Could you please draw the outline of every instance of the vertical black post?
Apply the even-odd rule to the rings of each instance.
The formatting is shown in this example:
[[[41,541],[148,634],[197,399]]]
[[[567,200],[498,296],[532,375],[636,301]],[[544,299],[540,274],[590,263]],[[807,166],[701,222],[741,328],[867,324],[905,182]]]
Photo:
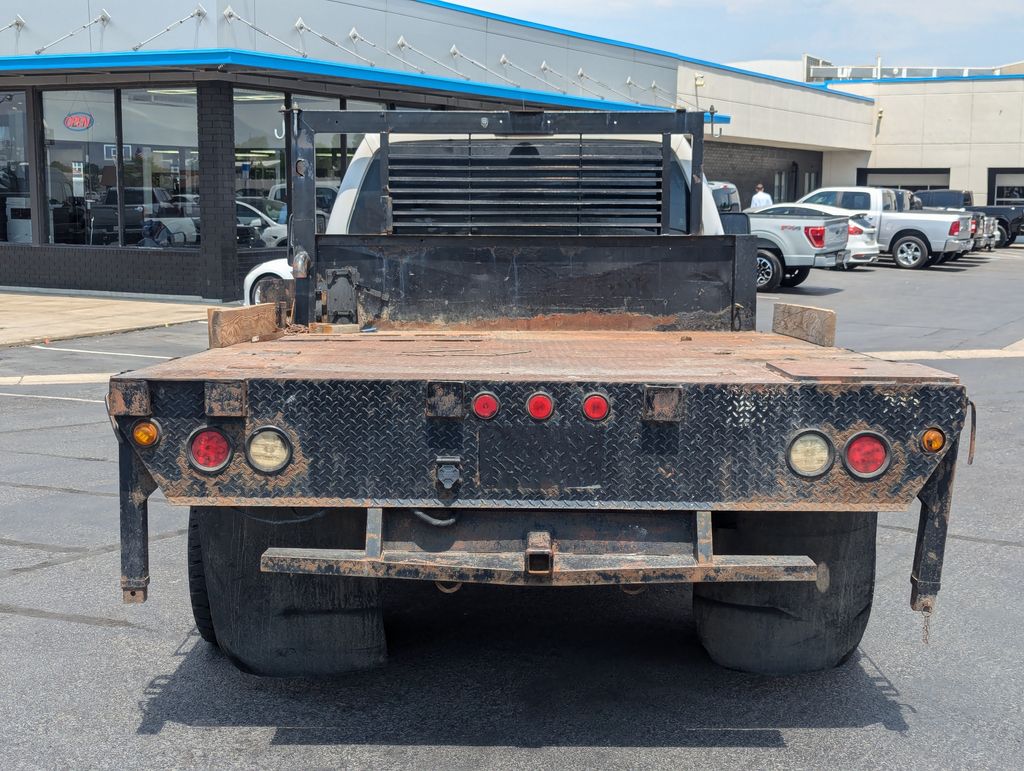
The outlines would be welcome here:
[[[689,204],[689,232],[693,235],[703,235],[702,213],[703,199],[703,152],[704,130],[704,112],[688,113],[687,120],[690,129],[691,143],[691,174]]]
[[[121,247],[126,245],[125,232],[125,195],[123,150],[125,145],[123,134],[121,89],[114,90],[115,146],[115,181],[117,201],[116,207],[118,224],[118,243]],[[141,184],[145,189],[145,181]]]
[[[149,577],[148,528],[148,496],[155,490],[156,484],[127,440],[119,434],[120,520],[121,555],[121,585],[124,603],[140,603],[146,601]]]
[[[42,109],[42,94],[37,88],[27,88],[26,95],[27,159],[29,164],[30,188],[29,196],[31,216],[32,244],[39,245],[47,243],[49,236],[49,211],[47,184],[48,178],[46,167],[45,138]]]
[[[307,325],[315,321],[317,273],[315,236],[316,230],[316,191],[315,132],[302,120],[302,111],[294,107],[286,113],[291,139],[291,151],[286,172],[290,176],[292,185],[292,199],[289,210],[289,262],[292,267],[296,287],[295,323]]]
[[[390,149],[389,134],[383,130],[380,135],[379,157],[381,189],[381,199],[384,216],[384,234],[393,234],[393,210],[389,184],[390,178],[389,161]]]
[[[919,524],[911,580],[912,588],[911,609],[928,613],[933,610],[940,584],[952,499],[952,491],[959,441],[952,442],[938,466],[918,495],[921,505]]]
[[[672,170],[675,164],[675,155],[673,151],[673,135],[665,132],[662,136],[661,215],[660,233],[663,235],[671,233],[671,188]]]

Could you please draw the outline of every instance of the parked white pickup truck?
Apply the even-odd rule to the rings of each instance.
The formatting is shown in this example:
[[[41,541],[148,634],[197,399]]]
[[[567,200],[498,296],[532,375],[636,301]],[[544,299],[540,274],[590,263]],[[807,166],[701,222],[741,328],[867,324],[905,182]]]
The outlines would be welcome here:
[[[747,210],[751,235],[757,236],[757,291],[772,291],[779,287],[794,287],[806,280],[812,267],[827,268],[846,263],[849,218],[809,211],[797,215],[791,208],[773,207]]]
[[[867,213],[867,217],[877,229],[877,240],[882,251],[892,255],[897,266],[901,268],[923,268],[937,261],[945,254],[953,256],[968,250],[971,238],[969,213],[963,212],[926,212],[918,211],[898,212],[895,191],[885,188],[863,187],[831,187],[817,190],[801,198],[797,203],[812,203],[838,207],[842,209]]]

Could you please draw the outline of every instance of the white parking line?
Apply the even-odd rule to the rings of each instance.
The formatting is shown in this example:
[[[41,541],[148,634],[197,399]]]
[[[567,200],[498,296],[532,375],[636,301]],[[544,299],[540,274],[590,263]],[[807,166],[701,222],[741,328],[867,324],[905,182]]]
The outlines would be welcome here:
[[[16,393],[0,392],[0,397],[11,397],[26,398],[48,400],[54,400],[78,402],[104,404],[104,400],[86,399],[82,398],[49,396],[29,394],[20,394]]]
[[[30,347],[34,349],[41,350],[87,354],[95,355],[129,357],[153,359],[165,360],[169,360],[175,357],[117,352],[102,351],[82,349],[74,349],[43,345],[31,345]]]

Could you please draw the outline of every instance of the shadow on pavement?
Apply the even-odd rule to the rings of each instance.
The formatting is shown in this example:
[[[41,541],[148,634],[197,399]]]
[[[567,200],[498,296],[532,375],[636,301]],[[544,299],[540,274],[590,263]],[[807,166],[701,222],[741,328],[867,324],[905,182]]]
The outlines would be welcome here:
[[[138,734],[159,734],[168,723],[192,726],[274,728],[274,745],[378,744],[407,746],[785,747],[782,729],[858,727],[879,724],[892,731],[907,731],[898,692],[867,656],[858,653],[842,667],[828,672],[785,678],[751,676],[717,668],[700,648],[689,612],[690,589],[664,586],[631,598],[612,586],[554,590],[469,586],[454,595],[442,595],[431,586],[411,583],[388,589],[387,619],[390,659],[386,668],[327,681],[263,679],[238,672],[222,654],[192,635],[180,647],[174,672],[153,679],[146,691]]]
[[[802,285],[790,288],[784,287],[780,287],[774,291],[780,294],[802,296],[822,296],[834,294],[844,290],[840,287],[830,287]]]

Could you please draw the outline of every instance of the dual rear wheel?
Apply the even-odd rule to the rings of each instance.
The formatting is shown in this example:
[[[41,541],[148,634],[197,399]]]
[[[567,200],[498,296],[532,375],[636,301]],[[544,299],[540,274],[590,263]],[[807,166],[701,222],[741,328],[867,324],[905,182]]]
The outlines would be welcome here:
[[[189,586],[194,618],[201,638],[220,647],[242,670],[269,676],[326,676],[382,665],[386,657],[379,580],[331,576],[264,574],[259,571],[260,555],[269,545],[320,548],[358,548],[363,528],[357,512],[327,511],[312,516],[287,509],[192,508],[188,539]],[[871,609],[874,582],[876,514],[872,513],[788,512],[715,513],[713,531],[716,554],[808,555],[820,565],[818,582],[695,583],[693,609],[700,641],[716,664],[746,672],[785,675],[837,667],[854,652],[864,632]]]

